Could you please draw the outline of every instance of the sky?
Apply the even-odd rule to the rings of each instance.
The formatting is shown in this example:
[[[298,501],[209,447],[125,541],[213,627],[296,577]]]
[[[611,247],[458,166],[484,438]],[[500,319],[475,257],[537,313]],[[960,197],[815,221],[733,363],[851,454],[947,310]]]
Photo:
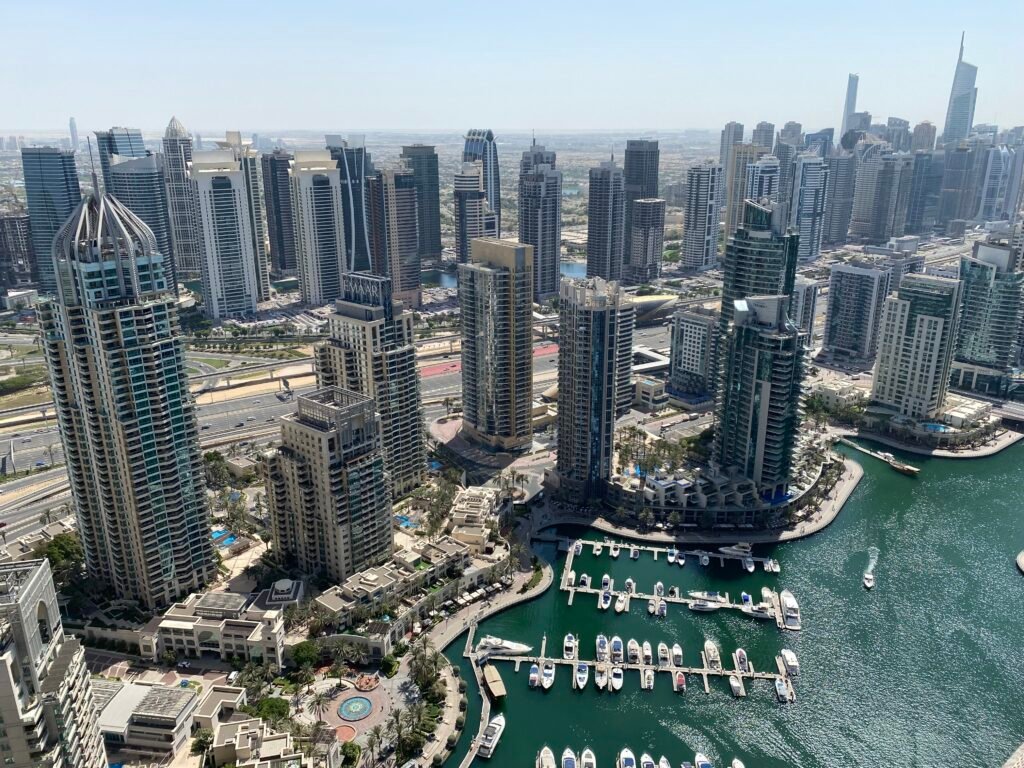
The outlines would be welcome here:
[[[504,128],[509,130],[718,129],[729,120],[743,121],[749,131],[759,120],[801,122],[807,131],[839,124],[848,72],[860,73],[859,107],[882,119],[892,116],[942,125],[962,30],[967,34],[965,59],[979,67],[976,122],[993,122],[1003,127],[1024,124],[1024,48],[1018,41],[1024,17],[1022,0],[984,0],[979,4],[934,0],[875,3],[810,3],[691,0],[628,2],[559,0],[498,3],[431,0],[416,2],[356,1],[113,0],[4,0],[0,11],[6,72],[0,115],[0,131],[65,129],[72,114],[81,132],[119,125],[161,130],[174,114],[191,130],[331,130]]]

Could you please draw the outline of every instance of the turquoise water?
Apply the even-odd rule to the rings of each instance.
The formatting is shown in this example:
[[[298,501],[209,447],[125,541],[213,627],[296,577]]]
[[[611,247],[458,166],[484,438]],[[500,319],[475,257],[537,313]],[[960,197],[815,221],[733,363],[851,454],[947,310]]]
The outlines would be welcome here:
[[[645,555],[637,562],[583,553],[574,569],[599,579],[607,571],[620,585],[630,575],[648,592],[656,579],[687,590],[702,589],[759,595],[761,585],[791,589],[801,603],[804,631],[792,634],[732,612],[699,615],[672,605],[666,620],[652,619],[638,600],[629,615],[597,611],[596,596],[580,596],[572,608],[555,587],[536,600],[488,620],[478,630],[538,646],[546,630],[551,655],[560,654],[562,637],[568,631],[578,634],[585,657],[592,658],[596,633],[682,644],[687,665],[697,665],[705,636],[717,640],[726,660],[737,645],[745,648],[756,669],[769,669],[781,647],[793,648],[801,662],[796,704],[778,705],[768,682],[749,683],[747,699],[732,699],[726,679],[712,679],[710,696],[693,676],[684,695],[673,694],[667,674],[657,675],[654,691],[640,691],[636,672],[628,673],[620,694],[572,690],[569,668],[559,668],[554,687],[546,693],[528,689],[526,667],[516,674],[509,663],[498,663],[509,694],[499,708],[509,720],[497,753],[488,763],[495,768],[529,765],[545,743],[559,756],[564,746],[594,748],[600,768],[611,767],[620,747],[667,756],[675,767],[701,750],[720,768],[737,756],[750,768],[792,766],[999,766],[1024,738],[1024,668],[1020,661],[1024,623],[1020,608],[1024,582],[1013,561],[1024,544],[1024,521],[1018,499],[1023,447],[1016,446],[995,457],[978,461],[933,460],[904,455],[923,469],[919,478],[909,478],[864,455],[865,477],[837,521],[818,535],[786,545],[755,548],[755,554],[775,557],[782,565],[781,575],[747,574],[737,566],[702,568],[690,559],[683,570]],[[876,589],[868,593],[861,584],[871,548],[877,548]],[[474,733],[480,706],[472,681],[467,733]],[[460,639],[446,654],[468,672]],[[456,761],[466,752],[468,737],[460,743]]]

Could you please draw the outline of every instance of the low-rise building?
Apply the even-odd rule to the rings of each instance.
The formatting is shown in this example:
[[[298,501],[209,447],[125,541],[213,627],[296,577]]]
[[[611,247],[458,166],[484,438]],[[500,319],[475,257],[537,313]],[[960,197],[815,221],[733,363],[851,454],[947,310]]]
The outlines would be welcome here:
[[[4,296],[0,297],[4,309],[9,311],[29,308],[35,306],[38,301],[38,291],[34,289],[9,289]]]
[[[642,411],[655,412],[668,405],[668,397],[665,382],[659,379],[643,377],[637,379],[635,386],[633,404]]]
[[[851,383],[840,380],[829,380],[816,383],[811,388],[811,395],[819,399],[826,408],[833,409],[844,408],[861,404],[867,400],[867,393],[862,389]]]
[[[193,715],[197,707],[198,697],[194,689],[159,685],[151,685],[98,678],[93,678],[92,685],[99,712],[99,726],[108,751],[120,751],[151,755],[174,756],[186,745],[193,725]]]

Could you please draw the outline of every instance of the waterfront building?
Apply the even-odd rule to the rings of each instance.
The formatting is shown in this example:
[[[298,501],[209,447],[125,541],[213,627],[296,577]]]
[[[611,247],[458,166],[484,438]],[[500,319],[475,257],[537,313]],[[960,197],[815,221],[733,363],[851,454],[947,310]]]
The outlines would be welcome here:
[[[11,290],[34,282],[33,272],[36,268],[36,259],[33,251],[30,218],[27,213],[0,213],[0,289]]]
[[[183,594],[203,587],[217,573],[209,533],[209,514],[196,419],[177,316],[177,299],[167,279],[167,258],[157,250],[155,239],[146,224],[111,195],[83,200],[53,241],[59,289],[57,298],[42,305],[39,314],[45,357],[53,386],[54,404],[86,565],[91,576],[108,585],[111,597],[136,601],[148,608],[166,605]],[[117,274],[119,280],[101,280],[104,274]]]
[[[845,263],[835,263],[830,267],[829,290],[824,335],[823,352],[836,358],[847,358],[858,361],[870,361],[874,359],[878,340],[878,329],[884,303],[889,293],[891,282],[891,272],[886,266],[870,261],[853,260]]]
[[[496,219],[488,204],[483,182],[483,165],[478,161],[470,163],[463,163],[461,170],[454,175],[454,206],[456,263],[469,263],[471,241],[483,237],[497,237]]]
[[[371,256],[371,273],[391,278],[395,296],[411,308],[419,308],[421,299],[421,264],[419,254],[416,180],[413,171],[406,169],[379,169],[375,176],[367,180],[367,201],[369,213]]]
[[[169,762],[188,745],[193,725],[193,716],[198,704],[198,693],[190,686],[166,686],[160,683],[127,682],[121,679],[95,677],[91,682],[98,713],[98,725],[104,741],[120,753],[157,758]]]
[[[772,502],[783,500],[788,491],[797,449],[797,439],[801,423],[800,405],[805,364],[805,334],[788,318],[786,310],[790,299],[786,296],[752,296],[734,301],[729,328],[723,340],[723,378],[716,410],[716,428],[713,456],[719,466],[727,471],[733,468],[756,484],[762,499]]]
[[[110,173],[111,159],[115,154],[125,158],[137,158],[146,156],[147,152],[140,130],[135,128],[114,127],[106,131],[95,131],[95,135],[101,170],[104,189],[110,192]]]
[[[848,232],[853,209],[856,185],[857,157],[852,153],[841,152],[828,157],[828,173],[825,200],[825,210],[822,228],[822,237],[823,243],[833,246],[846,244],[848,237]]]
[[[817,281],[801,276],[797,276],[794,281],[793,291],[790,297],[790,303],[788,309],[788,314],[792,322],[805,334],[808,344],[812,346],[815,317],[817,313],[817,304],[820,286]]]
[[[466,133],[462,161],[467,162],[480,162],[482,167],[484,192],[489,206],[495,217],[495,235],[500,238],[501,228],[501,195],[500,172],[496,140],[493,131],[489,129],[471,129]]]
[[[533,371],[532,348],[533,258],[532,247],[512,240],[479,239],[472,241],[470,263],[458,265],[458,292],[461,317],[462,353],[463,433],[471,440],[488,448],[505,451],[523,449],[532,444],[531,414]]]
[[[344,219],[340,178],[337,172],[337,163],[327,151],[297,151],[290,163],[289,173],[290,193],[290,206],[293,218],[294,246],[299,284],[303,303],[317,307],[333,301],[342,295],[342,277],[346,270],[345,257]]]
[[[611,159],[589,170],[587,249],[587,277],[600,277],[607,280],[617,280],[621,278],[624,238],[624,189],[623,172]]]
[[[726,169],[726,201],[725,236],[729,238],[742,220],[748,182],[748,165],[756,162],[762,157],[769,154],[770,150],[753,144],[734,144],[731,149],[730,159]]]
[[[711,396],[717,377],[714,367],[719,339],[719,311],[699,307],[676,309],[672,322],[671,351],[669,374],[669,390],[674,393],[699,397]]]
[[[202,272],[202,245],[188,167],[192,161],[193,145],[191,137],[180,121],[173,116],[167,127],[162,141],[166,189],[175,271],[179,277],[185,276],[194,277]]]
[[[38,768],[45,765],[66,768],[105,768],[108,764],[98,723],[98,713],[83,645],[76,637],[64,635],[59,604],[48,559],[0,563],[0,718],[2,722],[3,765],[7,768]]]
[[[766,121],[760,121],[754,128],[752,132],[752,143],[765,148],[770,152],[774,144],[775,130],[774,124]]]
[[[905,230],[913,172],[913,157],[905,153],[896,154],[886,151],[878,151],[870,154],[858,164],[853,210],[850,225],[850,235],[866,243],[883,243],[894,237],[902,236]]]
[[[256,299],[259,303],[270,299],[270,267],[268,254],[269,248],[264,201],[262,177],[258,154],[251,143],[242,141],[240,132],[234,131],[226,131],[226,140],[217,142],[218,148],[232,152],[234,159],[238,164],[242,175],[245,209],[249,222],[248,234],[252,241],[251,252],[254,262],[253,271],[256,281]]]
[[[367,180],[376,175],[371,156],[365,147],[365,139],[362,135],[351,136],[345,141],[340,135],[328,134],[325,138],[327,148],[331,153],[332,158],[338,162],[343,194],[342,198],[345,223],[346,262],[350,271],[369,271],[371,267],[371,240],[368,209]]]
[[[939,418],[943,408],[950,379],[951,362],[957,340],[962,289],[959,280],[920,274],[911,274],[904,277],[897,292],[886,299],[881,318],[871,400],[901,415],[918,420]]]
[[[413,173],[417,196],[417,206],[419,241],[419,253],[421,263],[439,263],[442,255],[441,237],[438,158],[434,146],[416,143],[402,147],[401,157],[405,164]]]
[[[263,180],[269,244],[269,253],[272,273],[279,276],[294,275],[297,269],[297,248],[295,214],[292,207],[291,185],[289,172],[294,156],[292,152],[279,148],[261,155],[262,176]]]
[[[381,420],[382,453],[395,498],[407,495],[423,482],[426,461],[420,381],[414,339],[412,313],[393,297],[391,279],[367,273],[348,273],[343,276],[342,293],[328,319],[330,339],[315,347],[317,382],[320,388],[339,388],[359,393],[373,399]]]
[[[977,93],[975,85],[977,74],[977,67],[968,63],[963,60],[964,48],[964,36],[962,35],[957,62],[951,88],[942,140],[946,146],[969,137],[973,125]]]
[[[911,142],[911,151],[923,150],[928,151],[932,151],[935,146],[936,134],[937,130],[935,125],[928,121],[923,121],[914,126]]]
[[[54,295],[57,289],[54,267],[52,247],[53,238],[82,199],[75,163],[75,152],[49,147],[26,147],[21,150],[21,156],[27,206],[31,224],[32,245],[36,261],[35,273],[41,294]]]
[[[828,184],[829,164],[821,157],[812,153],[800,153],[793,164],[791,201],[789,207],[789,223],[799,236],[798,259],[803,262],[814,261],[819,257],[823,235]]]
[[[719,237],[721,232],[720,213],[724,203],[723,194],[724,181],[721,166],[712,161],[691,166],[687,171],[687,186],[681,258],[682,267],[692,270],[702,270],[710,268],[716,264]]]
[[[629,249],[624,253],[623,274],[623,282],[635,284],[647,283],[660,277],[662,263],[666,202],[662,199],[638,199],[632,202],[632,213],[628,235]]]
[[[281,446],[266,458],[266,488],[274,550],[284,562],[292,563],[303,573],[320,575],[332,583],[340,583],[354,574],[389,560],[393,548],[390,485],[384,468],[379,421],[372,398],[335,387],[296,397],[296,413],[281,418]]]
[[[624,202],[623,259],[629,261],[632,247],[631,240],[633,228],[632,222],[634,201],[659,198],[659,171],[660,153],[658,140],[631,139],[627,141],[625,153],[623,176]]]
[[[859,76],[852,73],[848,75],[848,83],[845,98],[839,139],[841,140],[851,128],[851,119],[856,110],[857,94],[859,82]]]
[[[107,190],[145,223],[155,237],[157,250],[164,255],[169,287],[177,294],[177,282],[173,252],[172,235],[163,156],[158,154],[150,154],[136,158],[124,157],[114,154],[109,159]]]
[[[560,268],[562,173],[556,167],[556,153],[536,144],[535,140],[530,149],[524,151],[521,159],[518,192],[518,214],[519,242],[533,246],[534,262],[534,299],[539,302],[556,294],[559,288]]]
[[[721,133],[720,145],[719,164],[722,170],[722,174],[723,184],[729,176],[729,168],[732,158],[732,146],[743,142],[744,134],[744,124],[732,121],[725,125]]]
[[[622,288],[615,283],[596,278],[573,280],[566,278],[561,283],[559,306],[559,327],[564,329],[559,346],[558,384],[559,390],[557,463],[556,468],[560,492],[573,498],[592,498],[604,495],[605,485],[611,477],[616,417],[627,412],[633,396],[630,379],[632,364],[632,345],[635,311],[631,300]]]

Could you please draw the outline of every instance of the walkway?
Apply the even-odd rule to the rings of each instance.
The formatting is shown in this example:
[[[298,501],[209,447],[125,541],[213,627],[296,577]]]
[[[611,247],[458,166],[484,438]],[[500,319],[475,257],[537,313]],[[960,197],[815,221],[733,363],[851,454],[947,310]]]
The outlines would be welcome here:
[[[832,431],[836,434],[855,437],[877,443],[913,454],[940,458],[959,459],[971,459],[982,458],[994,455],[1009,447],[1024,438],[1024,434],[1008,430],[1001,432],[992,440],[977,448],[966,448],[959,450],[937,449],[929,449],[913,445],[871,432],[859,432],[855,430],[842,429]]]

